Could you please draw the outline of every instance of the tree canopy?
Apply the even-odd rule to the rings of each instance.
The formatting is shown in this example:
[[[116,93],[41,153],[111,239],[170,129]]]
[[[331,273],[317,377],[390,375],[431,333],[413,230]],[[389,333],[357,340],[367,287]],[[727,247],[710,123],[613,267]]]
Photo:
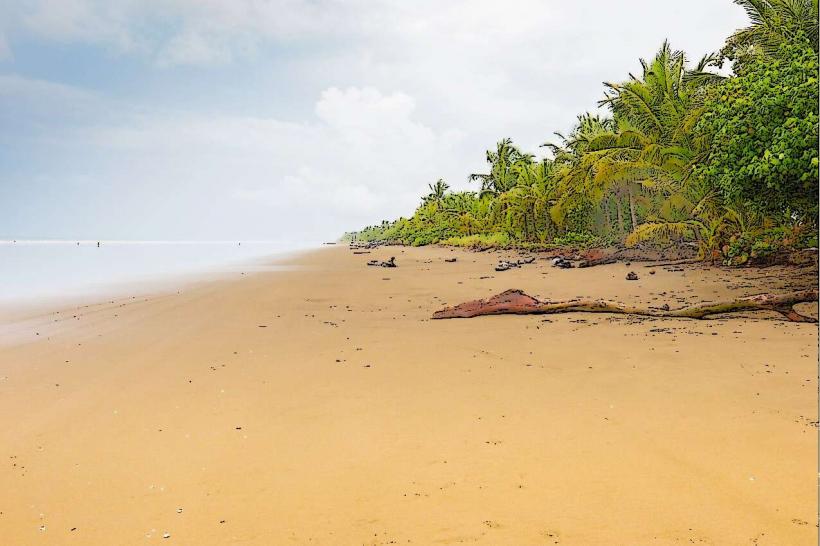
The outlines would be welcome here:
[[[751,24],[730,36],[720,52],[705,55],[695,64],[666,40],[651,59],[640,59],[641,71],[618,82],[605,82],[599,113],[582,113],[572,128],[541,148],[547,153],[540,158],[517,147],[508,137],[486,152],[487,170],[468,176],[470,182],[479,184],[476,191],[451,191],[443,179],[431,185],[413,216],[363,229],[353,236],[363,240],[382,240],[416,245],[429,243],[538,246],[593,244],[666,244],[684,241],[696,243],[703,258],[738,264],[788,245],[816,244],[818,185],[818,9],[816,0],[734,0],[748,12]],[[726,77],[716,70],[731,60],[734,73]]]

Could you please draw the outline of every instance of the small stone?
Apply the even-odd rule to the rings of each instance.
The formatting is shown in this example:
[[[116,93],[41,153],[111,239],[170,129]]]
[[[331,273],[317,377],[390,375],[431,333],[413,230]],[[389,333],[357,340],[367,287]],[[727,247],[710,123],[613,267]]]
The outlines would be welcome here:
[[[171,537],[172,536],[168,533],[164,533],[162,536],[163,539],[167,539]]]
[[[636,273],[632,271],[630,271],[626,276],[626,280],[634,281],[639,279]]]

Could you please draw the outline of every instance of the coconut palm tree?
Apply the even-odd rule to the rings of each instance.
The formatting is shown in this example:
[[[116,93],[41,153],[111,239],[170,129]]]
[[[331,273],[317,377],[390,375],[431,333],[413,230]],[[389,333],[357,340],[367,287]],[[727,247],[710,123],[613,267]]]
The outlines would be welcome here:
[[[496,150],[487,150],[485,159],[490,166],[490,173],[474,173],[469,176],[469,181],[481,181],[481,188],[478,197],[484,197],[488,195],[498,195],[510,190],[517,184],[517,175],[515,171],[516,163],[531,163],[534,156],[522,153],[518,148],[513,145],[511,139],[505,138],[497,143]]]
[[[440,208],[441,206],[449,186],[443,179],[439,179],[435,184],[428,184],[428,186],[430,193],[422,199],[426,203],[435,203]]]
[[[745,10],[751,21],[751,25],[735,32],[728,40],[722,52],[726,56],[734,59],[745,54],[761,54],[776,58],[782,44],[795,38],[798,34],[802,34],[812,44],[814,51],[818,52],[818,0],[733,0]]]
[[[615,199],[619,216],[618,225],[623,232],[620,203],[623,198],[629,205],[630,230],[636,229],[640,222],[638,207],[640,200],[651,205],[653,200],[644,198],[645,192],[672,192],[679,188],[692,171],[692,164],[698,152],[693,130],[701,111],[701,89],[719,78],[707,70],[717,62],[715,56],[706,56],[693,70],[687,70],[684,52],[674,51],[666,40],[650,62],[641,59],[642,73],[640,77],[631,75],[628,81],[621,83],[606,83],[605,98],[598,104],[612,111],[612,122],[604,124],[579,123],[575,131],[595,129],[588,138],[566,142],[564,149],[577,150],[568,161],[557,155],[566,166],[560,173],[563,197],[552,216],[560,221],[568,209],[584,198],[598,204],[610,195]]]

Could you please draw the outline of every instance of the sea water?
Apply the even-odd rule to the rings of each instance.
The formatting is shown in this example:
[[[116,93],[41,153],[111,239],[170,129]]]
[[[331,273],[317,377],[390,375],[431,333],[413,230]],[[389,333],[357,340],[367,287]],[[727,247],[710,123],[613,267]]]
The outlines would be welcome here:
[[[67,302],[144,290],[159,285],[168,287],[206,273],[220,273],[278,267],[269,263],[294,252],[319,246],[312,242],[285,243],[281,242],[237,241],[0,241],[0,307],[17,306],[30,303]]]

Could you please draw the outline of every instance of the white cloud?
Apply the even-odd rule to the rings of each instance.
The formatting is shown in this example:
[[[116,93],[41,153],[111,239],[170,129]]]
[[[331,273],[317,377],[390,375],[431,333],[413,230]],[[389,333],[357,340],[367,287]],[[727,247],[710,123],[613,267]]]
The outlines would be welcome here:
[[[179,64],[222,64],[241,54],[254,51],[257,45],[270,41],[289,41],[333,35],[339,30],[346,31],[350,23],[355,21],[355,13],[347,9],[341,1],[319,2],[303,0],[32,0],[18,10],[20,22],[29,31],[43,38],[64,42],[77,42],[107,45],[120,52],[138,52],[149,56],[164,66]]]
[[[462,135],[456,130],[435,130],[415,120],[415,100],[404,92],[384,93],[376,88],[330,88],[322,92],[315,105],[318,120],[297,123],[259,117],[225,115],[221,116],[163,112],[121,112],[119,119],[79,126],[62,136],[65,155],[71,158],[69,165],[58,165],[65,177],[82,176],[90,169],[108,185],[122,187],[146,204],[161,200],[161,204],[149,207],[155,215],[158,207],[175,206],[186,210],[187,221],[198,229],[214,229],[205,211],[216,204],[248,232],[274,233],[286,226],[300,225],[300,232],[328,238],[358,225],[412,212],[426,184],[449,172],[462,178]],[[59,86],[49,90],[65,99],[65,90]],[[35,82],[17,89],[36,87]]]
[[[38,0],[20,10],[23,25],[36,34],[56,41],[95,43],[109,45],[121,50],[126,51],[138,49],[138,34],[130,25],[139,25],[141,9],[138,2],[130,0],[118,0],[111,2],[88,0]]]
[[[185,65],[205,65],[224,64],[231,61],[233,56],[230,48],[216,39],[211,39],[199,32],[188,32],[174,37],[159,51],[157,61],[162,66]]]
[[[0,96],[12,97],[16,100],[29,100],[40,104],[48,102],[69,101],[74,104],[94,99],[94,94],[76,87],[53,82],[47,80],[27,78],[13,74],[0,74]]]
[[[21,169],[45,169],[54,163],[53,181],[62,176],[95,180],[101,189],[119,185],[131,198],[120,205],[138,210],[171,229],[182,215],[195,225],[197,215],[178,212],[224,206],[234,211],[229,223],[251,229],[310,216],[310,229],[334,232],[410,212],[428,183],[442,176],[455,188],[467,188],[466,174],[482,167],[485,149],[506,136],[533,152],[557,130],[566,131],[578,113],[595,108],[605,80],[620,80],[639,68],[638,57],[650,57],[665,38],[694,57],[720,47],[724,38],[746,21],[742,10],[729,0],[692,0],[684,6],[651,0],[621,2],[537,0],[413,0],[11,0],[12,8],[0,6],[0,58],[15,47],[17,35],[31,41],[90,44],[107,53],[105,63],[119,77],[135,78],[131,89],[89,64],[87,72],[91,93],[43,81],[0,75],[0,114],[9,129],[0,130],[2,142],[15,144],[22,124],[41,135],[51,148],[28,151],[36,158]],[[62,162],[55,161],[61,146],[70,150]],[[124,55],[130,59],[121,72],[116,64]],[[134,211],[134,230],[144,226]]]

